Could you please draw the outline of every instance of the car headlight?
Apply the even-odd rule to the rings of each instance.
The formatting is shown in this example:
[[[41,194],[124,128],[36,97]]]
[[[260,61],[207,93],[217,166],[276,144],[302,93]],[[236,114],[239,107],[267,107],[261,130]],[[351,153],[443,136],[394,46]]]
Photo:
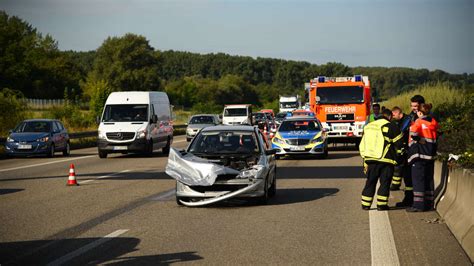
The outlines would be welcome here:
[[[7,142],[14,142],[14,139],[13,139],[9,137],[7,138]]]
[[[146,128],[145,130],[138,131],[137,134],[137,138],[146,138],[147,134]]]
[[[38,142],[47,142],[49,139],[49,137],[43,137],[36,140]]]
[[[323,141],[322,137],[317,137],[319,138],[312,139],[311,142],[312,143],[322,142]]]
[[[260,178],[263,176],[262,173],[264,169],[263,166],[259,165],[256,165],[251,168],[246,170],[241,171],[239,175],[235,178],[247,179],[252,178]]]
[[[106,136],[105,132],[101,131],[98,131],[98,138],[101,139],[105,139],[106,137]]]
[[[280,144],[285,144],[284,140],[280,139],[281,138],[274,137],[273,139],[275,143]]]
[[[188,134],[192,134],[193,133],[193,129],[191,128],[187,128],[186,131]]]

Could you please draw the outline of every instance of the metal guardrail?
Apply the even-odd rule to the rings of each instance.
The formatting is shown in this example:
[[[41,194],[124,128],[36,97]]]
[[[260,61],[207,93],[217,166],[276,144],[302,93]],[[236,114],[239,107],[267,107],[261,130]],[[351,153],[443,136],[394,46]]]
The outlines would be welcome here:
[[[98,133],[98,131],[84,131],[86,132],[81,132],[69,133],[70,140],[71,139],[78,139],[92,137],[96,137]],[[174,125],[173,128],[176,129],[184,129],[188,126],[186,125]],[[6,141],[6,137],[0,137],[0,145],[4,145]]]

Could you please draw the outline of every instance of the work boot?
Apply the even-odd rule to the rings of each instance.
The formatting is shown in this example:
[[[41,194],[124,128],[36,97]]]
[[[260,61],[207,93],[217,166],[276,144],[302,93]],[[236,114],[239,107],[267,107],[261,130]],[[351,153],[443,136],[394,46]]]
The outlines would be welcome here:
[[[377,206],[377,210],[380,211],[385,211],[390,209],[388,205],[379,205],[381,206]]]
[[[405,191],[405,195],[403,200],[400,202],[396,203],[396,207],[400,207],[402,208],[407,207],[411,207],[413,204],[413,191]]]
[[[370,210],[370,206],[366,206],[362,205],[362,210]]]
[[[390,189],[390,191],[398,191],[400,189],[400,185],[391,184]]]

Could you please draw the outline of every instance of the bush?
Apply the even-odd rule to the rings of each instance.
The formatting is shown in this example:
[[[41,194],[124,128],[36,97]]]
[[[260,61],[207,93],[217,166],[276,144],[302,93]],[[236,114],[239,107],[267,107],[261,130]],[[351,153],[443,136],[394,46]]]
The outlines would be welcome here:
[[[23,102],[24,97],[21,92],[5,88],[0,91],[0,136],[6,136],[9,130],[13,129],[17,124],[26,118],[26,106]]]
[[[95,120],[92,115],[88,112],[81,111],[79,106],[74,104],[68,104],[63,107],[54,107],[48,111],[47,116],[48,117],[62,121],[67,129],[70,131],[72,130],[77,131],[86,129],[93,125]]]

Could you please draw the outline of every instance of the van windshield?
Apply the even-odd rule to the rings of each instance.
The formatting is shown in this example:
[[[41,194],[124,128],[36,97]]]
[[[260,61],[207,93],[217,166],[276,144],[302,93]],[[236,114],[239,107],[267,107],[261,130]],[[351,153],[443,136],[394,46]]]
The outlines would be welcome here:
[[[227,108],[229,109],[225,109],[224,116],[247,116],[247,109],[245,108]]]
[[[148,121],[148,105],[144,104],[129,104],[125,105],[106,105],[102,121],[105,122],[144,122]]]
[[[348,86],[344,87],[325,87],[317,89],[317,95],[320,98],[319,103],[322,104],[333,104],[356,103],[360,103],[364,102],[364,94],[363,87],[357,86]]]

